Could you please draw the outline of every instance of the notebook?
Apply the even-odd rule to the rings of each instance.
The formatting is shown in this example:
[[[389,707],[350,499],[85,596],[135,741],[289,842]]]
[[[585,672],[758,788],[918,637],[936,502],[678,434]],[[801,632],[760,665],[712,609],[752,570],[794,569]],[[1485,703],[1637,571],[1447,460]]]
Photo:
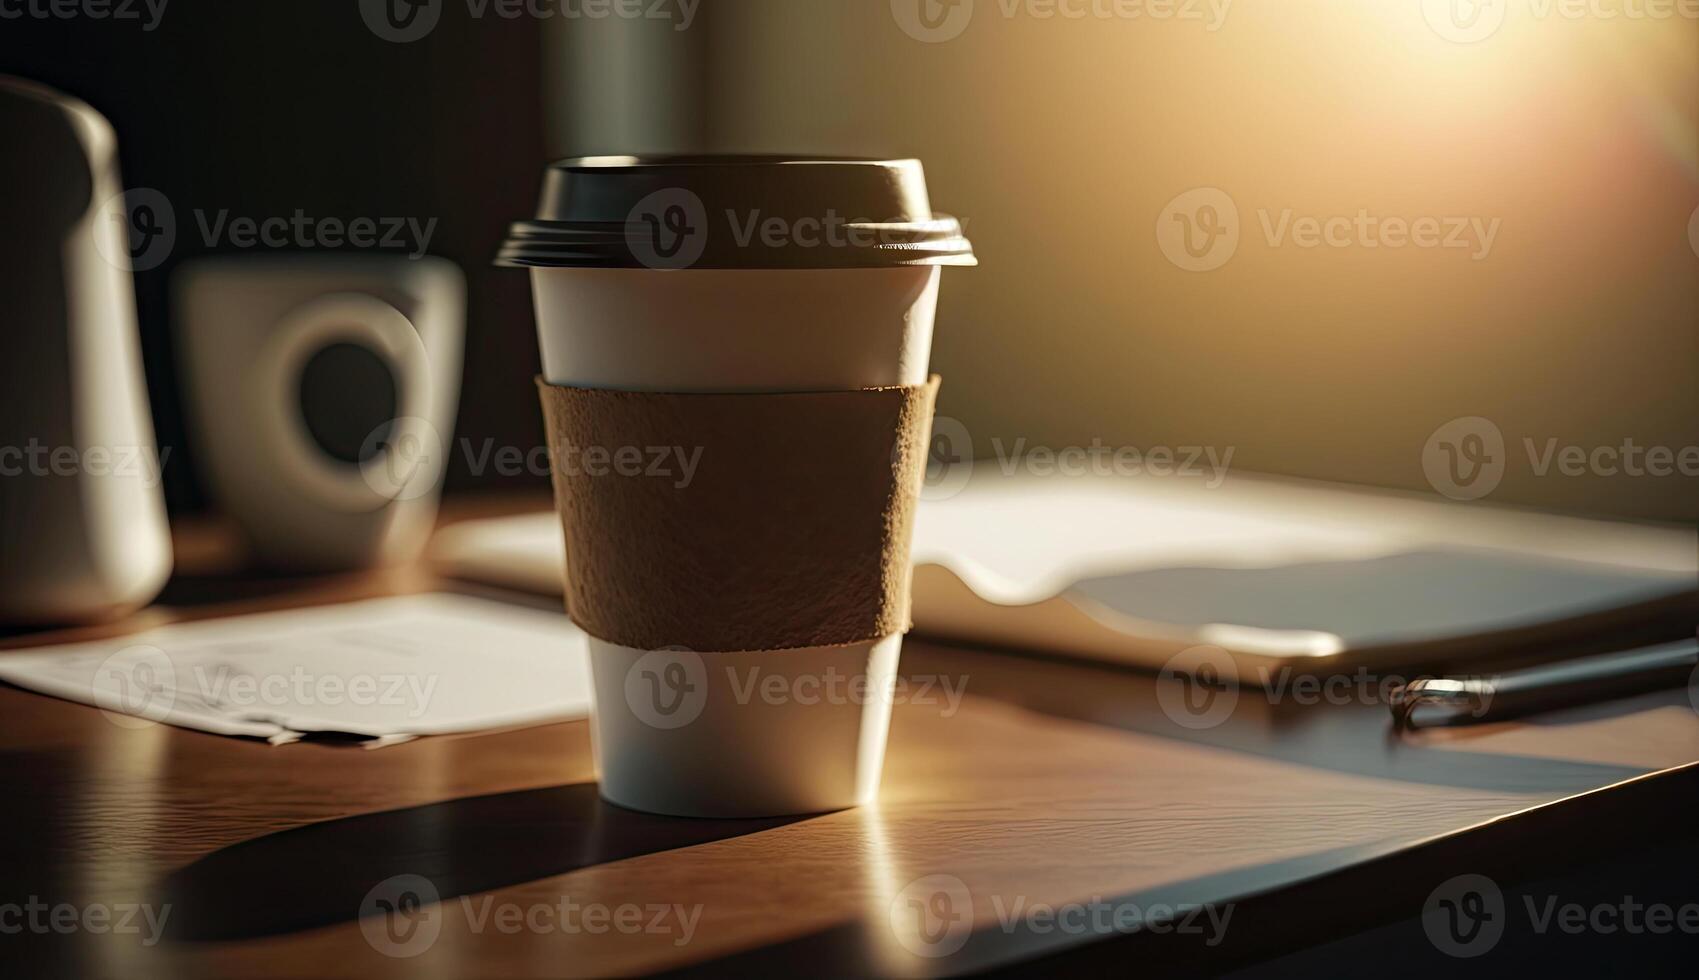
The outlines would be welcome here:
[[[1607,633],[1658,621],[1690,634],[1699,617],[1699,530],[1687,527],[1592,520],[1310,482],[1234,474],[1214,488],[1184,479],[1009,475],[984,466],[956,493],[922,499],[915,532],[913,614],[917,632],[966,642],[1035,649],[1158,669],[1179,652],[1202,645],[1224,648],[1239,666],[1241,679],[1287,666],[1323,674],[1389,666],[1437,668],[1531,654],[1580,632]],[[564,552],[559,525],[549,512],[457,524],[440,533],[432,554],[448,574],[534,592],[559,593]]]

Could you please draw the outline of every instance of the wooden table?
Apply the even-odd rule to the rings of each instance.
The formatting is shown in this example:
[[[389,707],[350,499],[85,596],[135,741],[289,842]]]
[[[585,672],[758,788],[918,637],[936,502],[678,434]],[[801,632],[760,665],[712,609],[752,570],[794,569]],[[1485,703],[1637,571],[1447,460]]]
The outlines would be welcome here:
[[[1378,926],[1408,940],[1434,887],[1467,871],[1510,886],[1554,865],[1606,860],[1653,845],[1687,856],[1699,795],[1699,719],[1684,690],[1507,724],[1411,736],[1390,735],[1384,707],[1367,703],[1292,705],[1245,696],[1224,725],[1194,732],[1161,710],[1157,677],[1062,660],[910,640],[904,674],[967,685],[958,711],[939,698],[897,706],[879,805],[800,819],[701,821],[649,816],[609,806],[597,798],[587,723],[577,722],[467,737],[432,738],[374,751],[315,743],[276,747],[166,727],[122,728],[94,709],[1,687],[0,974],[130,977],[568,976],[697,969],[736,972],[936,974],[1022,965],[1108,965],[1145,972],[1219,972]],[[179,573],[159,605],[115,627],[0,640],[7,647],[111,635],[178,619],[436,589],[471,591],[420,567],[323,579],[277,580],[228,573],[235,558],[221,529],[198,526],[179,531]],[[137,913],[133,932],[50,924],[54,905]],[[7,931],[33,900],[49,925]]]

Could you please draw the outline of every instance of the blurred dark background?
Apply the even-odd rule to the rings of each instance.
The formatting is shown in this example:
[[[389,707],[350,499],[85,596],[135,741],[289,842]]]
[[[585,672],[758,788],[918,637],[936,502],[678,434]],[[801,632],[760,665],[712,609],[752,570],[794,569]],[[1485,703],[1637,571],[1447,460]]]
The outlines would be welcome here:
[[[644,4],[664,17],[589,17],[580,4],[543,4],[547,18],[489,0],[419,0],[441,20],[419,41],[385,41],[361,14],[385,0],[171,0],[158,26],[83,18],[0,20],[0,68],[82,96],[116,125],[127,187],[162,190],[178,211],[178,245],[167,263],[137,276],[147,369],[160,443],[175,447],[166,487],[175,511],[199,508],[170,349],[168,283],[175,267],[205,251],[193,214],[437,219],[429,250],[459,263],[469,278],[468,338],[457,440],[533,448],[542,436],[528,382],[537,365],[526,276],[489,266],[506,223],[532,211],[542,162],[573,154],[711,151],[912,156],[924,159],[936,207],[965,219],[983,267],[945,280],[933,364],[946,379],[939,412],[964,423],[982,460],[1000,446],[1233,447],[1235,469],[1432,493],[1423,455],[1450,421],[1482,416],[1501,430],[1512,461],[1491,503],[1658,521],[1699,521],[1693,478],[1537,473],[1523,446],[1699,448],[1699,32],[1693,17],[1535,17],[1523,3],[1492,38],[1460,44],[1425,19],[1421,3],[1233,0],[1215,21],[1039,17],[1030,6],[979,1],[958,37],[918,34],[889,0],[674,0]],[[1306,247],[1265,241],[1265,221],[1365,213],[1398,218],[1465,217],[1498,229],[1489,255],[1430,248]],[[1219,271],[1184,271],[1162,253],[1155,230],[1166,208],[1205,188],[1228,192],[1242,213],[1244,247]],[[448,490],[542,483],[539,477],[471,476],[457,441]]]
[[[442,22],[426,37],[410,44],[390,43],[367,29],[353,0],[254,1],[171,0],[151,31],[139,21],[36,18],[0,21],[0,72],[37,80],[84,100],[106,116],[117,131],[125,187],[159,189],[173,204],[177,222],[177,244],[164,264],[135,274],[144,354],[158,441],[175,449],[166,473],[167,504],[177,513],[205,507],[194,473],[194,446],[186,435],[171,334],[170,278],[181,263],[209,253],[242,251],[226,244],[206,245],[195,214],[289,218],[298,210],[314,218],[404,217],[437,222],[428,250],[460,264],[468,280],[466,364],[457,435],[539,445],[541,426],[529,385],[539,366],[526,276],[490,266],[507,222],[531,211],[545,154],[541,126],[541,24],[532,18],[470,20],[464,4],[440,4]],[[449,489],[473,482],[463,466],[450,467]],[[505,479],[491,471],[477,483],[500,486]]]

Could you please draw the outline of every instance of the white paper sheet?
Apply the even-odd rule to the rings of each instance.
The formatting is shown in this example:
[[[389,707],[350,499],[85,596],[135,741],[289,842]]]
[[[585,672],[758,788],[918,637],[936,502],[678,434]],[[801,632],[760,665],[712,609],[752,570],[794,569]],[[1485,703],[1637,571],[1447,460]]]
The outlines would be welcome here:
[[[175,624],[119,638],[0,654],[0,679],[27,689],[103,708],[117,725],[169,724],[220,734],[264,738],[281,745],[311,733],[340,733],[369,737],[368,748],[392,744],[418,736],[518,726],[587,716],[592,696],[584,635],[563,615],[446,592]]]

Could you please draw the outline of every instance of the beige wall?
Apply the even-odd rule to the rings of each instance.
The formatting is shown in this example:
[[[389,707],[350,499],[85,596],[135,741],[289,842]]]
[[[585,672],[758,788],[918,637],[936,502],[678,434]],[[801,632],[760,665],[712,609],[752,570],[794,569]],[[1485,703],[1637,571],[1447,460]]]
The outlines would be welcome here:
[[[1699,447],[1699,259],[1688,226],[1699,200],[1699,21],[1539,20],[1540,0],[1509,0],[1510,18],[1496,36],[1472,45],[1449,42],[1428,26],[1418,0],[1234,0],[1217,32],[1197,22],[1004,16],[1006,0],[977,0],[965,32],[946,43],[923,43],[903,33],[889,0],[705,0],[706,143],[713,149],[913,155],[926,161],[936,206],[965,218],[984,265],[947,275],[935,364],[947,378],[942,412],[966,422],[984,456],[994,437],[1031,443],[1235,446],[1235,467],[1428,491],[1421,458],[1431,433],[1456,416],[1486,416],[1504,433],[1510,460],[1494,501],[1665,519],[1699,519],[1699,478],[1538,477],[1523,444]],[[1490,251],[1278,246],[1266,240],[1263,217],[1356,215],[1361,208],[1380,216],[1470,218],[1498,228]],[[1158,218],[1175,195],[1203,185],[1227,191],[1240,212],[1238,252],[1216,272],[1186,272],[1165,258],[1157,239]]]

